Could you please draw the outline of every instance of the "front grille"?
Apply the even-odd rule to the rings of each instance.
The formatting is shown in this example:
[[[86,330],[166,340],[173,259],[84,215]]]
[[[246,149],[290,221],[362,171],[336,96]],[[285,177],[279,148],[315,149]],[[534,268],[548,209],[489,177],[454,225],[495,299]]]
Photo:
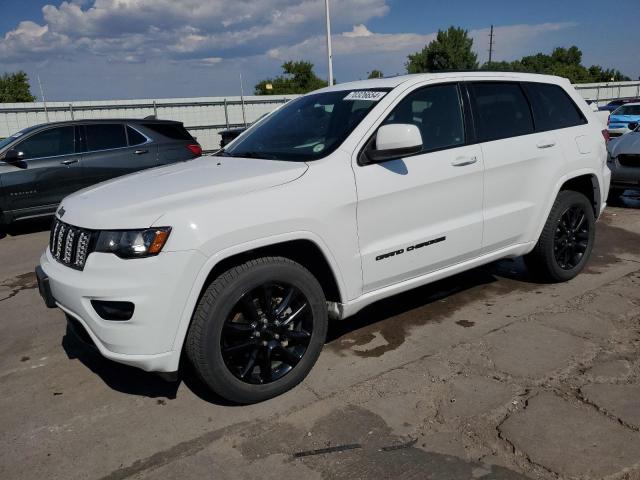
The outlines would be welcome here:
[[[49,248],[52,255],[57,261],[65,265],[78,270],[83,270],[88,256],[91,251],[95,234],[93,231],[84,229],[67,224],[56,218],[52,227],[50,237]]]
[[[628,167],[640,167],[640,154],[623,154],[618,156],[618,161],[621,166]]]

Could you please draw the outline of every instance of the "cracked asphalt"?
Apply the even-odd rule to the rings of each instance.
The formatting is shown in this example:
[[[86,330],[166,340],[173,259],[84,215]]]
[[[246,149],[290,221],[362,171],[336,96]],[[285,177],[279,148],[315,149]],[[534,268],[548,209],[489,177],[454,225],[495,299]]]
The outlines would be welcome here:
[[[155,376],[101,359],[66,335],[63,312],[44,308],[31,272],[47,242],[46,223],[25,225],[0,238],[0,479],[27,479],[284,478],[302,476],[306,478],[525,479],[591,478],[640,479],[640,198],[629,196],[607,209],[598,226],[596,246],[587,270],[573,281],[558,285],[537,284],[529,277],[520,260],[506,260],[379,302],[349,320],[332,325],[325,350],[308,379],[292,392],[258,405],[237,407],[207,393],[187,368],[179,382],[168,383]]]

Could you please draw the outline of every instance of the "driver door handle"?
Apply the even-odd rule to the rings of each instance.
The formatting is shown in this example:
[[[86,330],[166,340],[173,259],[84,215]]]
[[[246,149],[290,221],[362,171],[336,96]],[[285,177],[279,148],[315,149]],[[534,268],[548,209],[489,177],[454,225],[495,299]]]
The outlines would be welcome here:
[[[540,141],[537,145],[537,148],[542,149],[550,148],[555,146],[556,144],[555,140],[547,139],[549,140],[544,140]]]
[[[63,165],[69,165],[73,164],[78,163],[79,160],[77,159],[68,159],[70,160],[65,160],[61,162],[59,162]]]
[[[465,166],[473,164],[477,162],[477,158],[476,156],[468,157],[463,156],[457,158],[453,161],[451,163],[452,166],[460,167],[461,166]]]

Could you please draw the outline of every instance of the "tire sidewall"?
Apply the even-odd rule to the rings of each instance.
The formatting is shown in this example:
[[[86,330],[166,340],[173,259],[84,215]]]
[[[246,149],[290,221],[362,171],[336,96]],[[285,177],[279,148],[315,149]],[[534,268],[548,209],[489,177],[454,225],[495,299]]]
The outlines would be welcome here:
[[[206,383],[221,396],[238,403],[252,403],[276,396],[292,388],[304,379],[315,363],[326,340],[328,322],[326,305],[322,288],[310,272],[299,265],[294,263],[269,262],[246,269],[225,286],[216,298],[211,307],[205,313],[207,319],[202,343],[199,347],[206,361],[207,368],[201,373]],[[308,347],[299,363],[282,378],[266,385],[256,385],[246,383],[234,376],[225,364],[220,347],[223,326],[230,311],[244,294],[267,282],[281,282],[293,285],[303,293],[309,302],[313,316],[313,329]]]

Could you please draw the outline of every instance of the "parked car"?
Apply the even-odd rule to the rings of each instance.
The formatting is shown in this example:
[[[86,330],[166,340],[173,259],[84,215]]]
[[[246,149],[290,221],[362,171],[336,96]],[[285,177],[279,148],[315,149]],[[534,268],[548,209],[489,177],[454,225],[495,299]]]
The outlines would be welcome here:
[[[622,99],[618,99],[611,101],[607,104],[598,108],[602,111],[607,111],[612,112],[621,106],[630,103],[635,103],[640,102],[640,98],[626,98]]]
[[[619,138],[612,140],[608,146],[608,164],[612,174],[611,181],[610,198],[615,198],[620,196],[625,190],[630,189],[640,190],[640,128],[638,123],[630,124],[631,132]]]
[[[343,320],[382,298],[506,257],[524,256],[531,271],[543,280],[559,282],[571,279],[583,269],[593,248],[596,220],[604,209],[610,178],[602,124],[565,78],[517,73],[471,72],[401,76],[334,85],[290,101],[214,156],[125,177],[67,197],[58,211],[50,242],[36,270],[42,296],[49,307],[62,307],[72,325],[107,358],[150,371],[176,373],[183,351],[209,389],[234,402],[251,403],[273,397],[295,386],[310,372],[325,342],[329,317]]]
[[[220,131],[219,134],[221,138],[220,143],[220,147],[223,148],[236,138],[243,132],[246,131],[247,127],[234,127],[236,128],[231,128]]]
[[[629,128],[629,124],[637,124],[640,120],[640,103],[629,103],[618,108],[610,114],[608,121],[608,129],[610,137],[617,137],[626,134],[633,130]]]
[[[201,155],[202,149],[180,122],[155,120],[130,120],[110,119],[106,120],[88,120],[50,123],[27,128],[0,142],[0,225],[23,219],[52,215],[62,198],[75,191],[124,174],[193,158]]]

